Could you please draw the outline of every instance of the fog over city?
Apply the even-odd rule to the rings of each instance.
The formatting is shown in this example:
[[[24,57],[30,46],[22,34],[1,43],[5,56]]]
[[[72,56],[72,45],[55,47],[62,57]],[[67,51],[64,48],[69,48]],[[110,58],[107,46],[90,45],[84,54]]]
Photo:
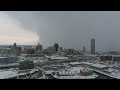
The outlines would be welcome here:
[[[120,12],[114,11],[4,11],[6,12],[1,11],[0,14],[0,44],[12,44],[15,42],[18,44],[37,44],[38,42],[42,44],[44,48],[51,46],[55,43],[57,43],[64,48],[69,48],[82,49],[83,46],[85,46],[87,50],[90,50],[90,42],[91,38],[95,38],[96,42],[96,51],[105,51],[107,50],[120,51]]]

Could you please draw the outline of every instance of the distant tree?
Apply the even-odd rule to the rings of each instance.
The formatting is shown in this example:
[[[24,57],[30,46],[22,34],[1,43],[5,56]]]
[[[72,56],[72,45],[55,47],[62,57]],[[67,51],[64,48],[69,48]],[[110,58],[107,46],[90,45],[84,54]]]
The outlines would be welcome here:
[[[20,62],[19,69],[20,70],[33,69],[34,68],[34,64],[33,61],[25,60],[27,61],[24,61]]]

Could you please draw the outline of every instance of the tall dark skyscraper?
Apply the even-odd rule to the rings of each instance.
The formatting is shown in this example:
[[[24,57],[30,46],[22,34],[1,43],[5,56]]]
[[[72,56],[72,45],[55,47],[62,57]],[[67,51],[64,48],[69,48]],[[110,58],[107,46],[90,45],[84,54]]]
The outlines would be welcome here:
[[[42,46],[39,42],[37,46],[36,47],[37,52],[38,50],[42,50]]]
[[[59,47],[58,43],[54,43],[54,46],[56,49],[57,52]]]
[[[83,51],[85,54],[86,50],[86,47],[84,45],[83,47]]]
[[[95,54],[95,39],[93,37],[91,40],[91,54]]]

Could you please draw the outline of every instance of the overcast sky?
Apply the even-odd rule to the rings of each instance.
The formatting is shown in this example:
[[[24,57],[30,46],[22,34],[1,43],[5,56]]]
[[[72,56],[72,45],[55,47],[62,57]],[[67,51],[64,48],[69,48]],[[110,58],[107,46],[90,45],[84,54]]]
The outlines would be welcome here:
[[[71,48],[82,49],[83,46],[85,46],[87,50],[90,50],[90,42],[91,38],[95,38],[96,42],[96,51],[116,50],[120,50],[120,12],[114,11],[4,11],[6,12],[1,11],[0,14],[0,44],[11,44],[15,42],[19,44],[37,44],[39,41],[46,49],[46,47],[54,45],[54,43],[57,43],[64,48]]]

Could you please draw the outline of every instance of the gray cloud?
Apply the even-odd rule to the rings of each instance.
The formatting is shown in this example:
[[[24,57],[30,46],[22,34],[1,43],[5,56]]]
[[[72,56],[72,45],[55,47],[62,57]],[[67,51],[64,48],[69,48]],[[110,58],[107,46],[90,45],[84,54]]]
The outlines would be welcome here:
[[[4,12],[7,14],[11,16],[11,18],[15,19],[19,21],[21,26],[30,30],[34,32],[38,32],[40,38],[40,42],[45,46],[43,47],[51,46],[55,42],[59,43],[60,45],[61,46],[65,48],[71,48],[82,49],[83,46],[86,46],[87,50],[90,50],[90,39],[93,37],[95,37],[96,41],[96,49],[97,51],[114,50],[120,50],[120,34],[119,36],[120,30],[120,20],[119,15],[120,17],[120,12],[115,12],[99,11],[100,12],[94,11],[77,11],[79,12],[73,11],[69,11],[71,12],[65,11],[38,11],[40,12],[34,11],[19,11],[13,12],[9,11],[11,12]]]

